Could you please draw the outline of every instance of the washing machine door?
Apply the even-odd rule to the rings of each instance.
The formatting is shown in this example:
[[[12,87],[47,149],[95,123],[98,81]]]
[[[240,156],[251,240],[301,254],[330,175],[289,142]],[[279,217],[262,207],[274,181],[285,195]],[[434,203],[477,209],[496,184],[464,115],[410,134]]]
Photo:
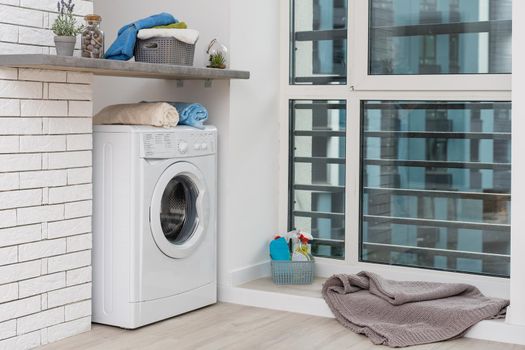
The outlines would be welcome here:
[[[206,234],[209,214],[208,192],[203,176],[197,167],[188,162],[178,162],[166,169],[157,182],[153,195],[150,210],[150,224],[153,237],[158,248],[166,255],[172,258],[180,259],[188,257],[196,250]]]

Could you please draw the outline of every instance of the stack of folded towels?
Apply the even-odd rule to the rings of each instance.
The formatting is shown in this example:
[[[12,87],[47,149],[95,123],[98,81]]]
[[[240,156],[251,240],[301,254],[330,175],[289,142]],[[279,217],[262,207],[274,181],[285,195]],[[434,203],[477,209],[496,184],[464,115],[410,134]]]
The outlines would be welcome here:
[[[168,128],[178,125],[186,125],[202,129],[204,128],[203,124],[208,118],[208,112],[205,107],[197,103],[171,102],[145,102],[147,103],[124,104],[108,106],[99,112],[94,118],[94,124],[112,124],[135,125],[149,125]]]
[[[156,37],[167,37],[174,38],[188,44],[195,44],[199,37],[199,32],[193,29],[189,29],[186,23],[180,21],[168,13],[161,13],[134,22],[123,27],[119,30],[117,38],[114,43],[110,46],[105,55],[105,58],[115,60],[130,60],[134,55],[134,50],[137,38],[144,40]]]

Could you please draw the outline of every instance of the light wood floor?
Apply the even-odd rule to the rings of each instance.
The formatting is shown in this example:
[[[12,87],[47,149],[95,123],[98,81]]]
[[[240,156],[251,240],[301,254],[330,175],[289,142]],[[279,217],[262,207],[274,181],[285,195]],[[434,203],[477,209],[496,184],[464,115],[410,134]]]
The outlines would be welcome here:
[[[48,350],[131,349],[152,350],[211,349],[246,350],[263,349],[279,350],[336,349],[350,349],[354,350],[389,349],[385,347],[373,346],[366,337],[354,334],[339,324],[333,319],[255,308],[230,304],[218,304],[203,309],[132,331],[98,325],[94,325],[92,331],[40,348]],[[470,339],[457,340],[408,348],[412,350],[448,350],[452,349],[493,350],[525,350],[523,346],[501,344]]]

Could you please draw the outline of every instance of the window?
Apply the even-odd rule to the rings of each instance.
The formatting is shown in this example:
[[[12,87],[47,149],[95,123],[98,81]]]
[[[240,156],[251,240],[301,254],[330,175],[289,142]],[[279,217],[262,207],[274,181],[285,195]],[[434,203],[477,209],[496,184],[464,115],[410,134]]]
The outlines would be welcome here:
[[[511,34],[511,23],[512,5],[511,0],[381,0],[372,0],[370,11],[370,57],[369,70],[371,74],[451,74],[466,73],[470,74],[487,73],[510,73],[512,45]]]
[[[363,101],[362,106],[363,127],[361,163],[362,195],[362,261],[422,267],[505,276],[509,276],[510,248],[510,139],[511,135],[510,102]]]
[[[302,0],[300,1],[292,1],[293,13],[292,19],[293,27],[291,45],[292,51],[290,84],[346,84],[347,22],[347,0]]]
[[[290,211],[290,228],[299,228],[311,232],[315,239],[312,249],[314,255],[340,259],[344,259],[345,223],[345,191],[346,101],[314,101],[298,100],[290,102],[290,117],[291,133],[290,137],[292,154],[289,165]]]
[[[380,272],[384,265],[397,265],[401,268],[424,268],[419,273],[444,275],[443,271],[505,277],[509,275],[510,247],[511,101],[511,0],[291,0],[282,7],[287,15],[289,54],[284,65],[282,93],[283,136],[290,139],[282,144],[282,206],[287,208],[287,216],[281,218],[282,230],[295,228],[311,231],[316,239],[312,253],[336,272],[346,265]]]

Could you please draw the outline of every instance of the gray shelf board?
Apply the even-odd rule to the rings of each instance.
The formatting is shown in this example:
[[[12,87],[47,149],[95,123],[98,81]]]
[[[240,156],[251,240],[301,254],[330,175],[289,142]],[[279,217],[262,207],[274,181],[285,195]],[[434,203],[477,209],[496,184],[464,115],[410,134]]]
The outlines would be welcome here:
[[[93,59],[77,57],[68,57],[52,55],[36,54],[19,54],[15,55],[0,55],[0,66],[5,66],[17,68],[29,68],[68,71],[81,72],[88,72],[101,76],[166,79],[173,80],[215,80],[250,79],[250,72],[246,71],[213,69],[209,68],[200,68],[188,66],[157,64],[129,61],[122,61],[99,59]]]

